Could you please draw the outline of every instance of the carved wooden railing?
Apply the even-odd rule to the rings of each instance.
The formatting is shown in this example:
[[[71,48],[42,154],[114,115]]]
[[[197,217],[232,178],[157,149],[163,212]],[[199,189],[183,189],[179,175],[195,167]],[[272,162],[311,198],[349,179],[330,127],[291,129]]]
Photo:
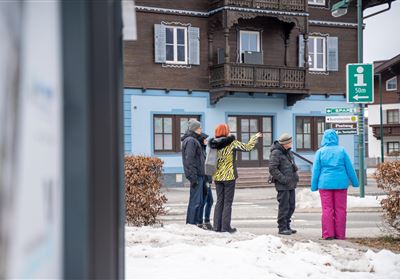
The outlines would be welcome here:
[[[234,6],[246,8],[265,9],[281,10],[288,11],[306,11],[308,3],[308,0],[211,0],[210,6],[212,10],[213,9],[223,6]]]
[[[300,68],[272,66],[243,64],[235,63],[227,63],[216,65],[211,67],[210,72],[210,87],[215,88],[227,86],[232,87],[255,88],[271,88],[294,89],[305,89],[305,70]]]
[[[384,124],[383,127],[383,135],[386,136],[399,136],[400,138],[400,124]],[[373,131],[373,136],[379,140],[380,138],[380,125],[378,124],[376,125],[369,125],[372,127]]]

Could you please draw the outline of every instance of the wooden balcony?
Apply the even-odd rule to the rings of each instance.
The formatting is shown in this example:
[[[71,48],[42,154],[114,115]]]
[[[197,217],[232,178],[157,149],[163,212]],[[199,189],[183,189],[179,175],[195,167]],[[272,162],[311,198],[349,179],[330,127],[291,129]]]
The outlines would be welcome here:
[[[383,127],[383,133],[384,137],[393,136],[395,136],[400,137],[400,124],[384,124]],[[373,131],[373,136],[379,140],[380,140],[381,137],[380,132],[380,125],[378,124],[376,125],[369,125],[372,127]]]
[[[220,65],[211,66],[210,73],[210,85],[212,89],[225,87],[234,88],[238,90],[245,89],[245,91],[260,92],[281,92],[287,90],[291,92],[296,91],[301,91],[306,90],[305,83],[305,69],[301,68],[259,65],[254,65],[235,63],[225,63]]]
[[[307,11],[308,0],[211,0],[211,9],[215,9],[224,6],[230,6],[246,8],[259,9],[278,10],[285,11],[298,12],[302,12]]]

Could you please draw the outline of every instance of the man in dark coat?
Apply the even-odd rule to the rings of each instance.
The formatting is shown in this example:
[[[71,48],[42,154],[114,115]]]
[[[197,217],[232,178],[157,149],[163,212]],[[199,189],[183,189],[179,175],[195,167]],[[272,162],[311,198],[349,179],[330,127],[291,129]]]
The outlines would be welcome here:
[[[186,223],[200,226],[202,225],[203,211],[203,189],[205,182],[205,169],[204,165],[205,161],[205,154],[200,143],[201,139],[201,124],[196,120],[190,120],[188,124],[188,132],[181,138],[182,142],[182,157],[185,176],[190,182],[190,195],[187,213]]]
[[[278,222],[279,234],[290,235],[298,232],[290,227],[291,219],[295,209],[295,189],[300,177],[297,174],[298,169],[295,163],[293,153],[291,152],[292,142],[292,137],[285,133],[277,141],[276,140],[271,148],[271,152],[269,166],[269,171],[278,193],[277,195],[277,199],[279,203],[279,207],[277,221]]]

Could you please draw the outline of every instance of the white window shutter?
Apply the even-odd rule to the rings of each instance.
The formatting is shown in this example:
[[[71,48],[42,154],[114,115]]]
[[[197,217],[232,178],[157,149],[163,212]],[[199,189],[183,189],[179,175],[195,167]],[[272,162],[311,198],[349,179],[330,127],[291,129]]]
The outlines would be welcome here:
[[[338,37],[327,37],[327,70],[330,71],[337,71],[339,70],[338,59],[339,61],[338,54]]]
[[[155,57],[155,62],[158,63],[165,63],[166,61],[166,35],[165,26],[161,24],[155,24],[154,27],[154,37]]]
[[[298,66],[300,67],[304,67],[304,37],[303,35],[299,35],[298,40],[298,47],[299,45],[298,52],[299,50],[298,57],[299,61],[298,62]]]
[[[188,30],[188,36],[189,46],[188,44],[189,50],[189,64],[196,65],[200,65],[200,29],[196,27],[189,27]]]
[[[383,124],[387,124],[387,110],[382,110],[382,120]]]

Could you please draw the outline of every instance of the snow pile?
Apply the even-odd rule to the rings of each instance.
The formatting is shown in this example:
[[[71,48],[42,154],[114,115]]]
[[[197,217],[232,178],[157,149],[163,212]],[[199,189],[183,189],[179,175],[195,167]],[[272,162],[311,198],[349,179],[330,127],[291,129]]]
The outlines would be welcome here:
[[[361,278],[400,278],[400,256],[386,250],[376,253],[369,251],[365,252],[350,248],[343,248],[333,244],[320,244],[313,242],[298,242],[269,235],[256,236],[252,234],[239,232],[235,234],[219,233],[201,230],[194,226],[186,225],[169,225],[162,228],[143,227],[139,228],[127,227],[126,232],[126,278],[131,279],[155,278],[182,279],[217,279],[221,279],[281,278],[346,278],[350,279]]]
[[[302,209],[311,208],[321,208],[321,203],[320,199],[319,192],[312,192],[308,189],[300,189],[296,194],[296,208]],[[367,208],[374,207],[380,207],[380,201],[386,197],[384,196],[366,196],[363,198],[351,196],[348,195],[347,200],[347,208],[356,208],[363,207]]]

